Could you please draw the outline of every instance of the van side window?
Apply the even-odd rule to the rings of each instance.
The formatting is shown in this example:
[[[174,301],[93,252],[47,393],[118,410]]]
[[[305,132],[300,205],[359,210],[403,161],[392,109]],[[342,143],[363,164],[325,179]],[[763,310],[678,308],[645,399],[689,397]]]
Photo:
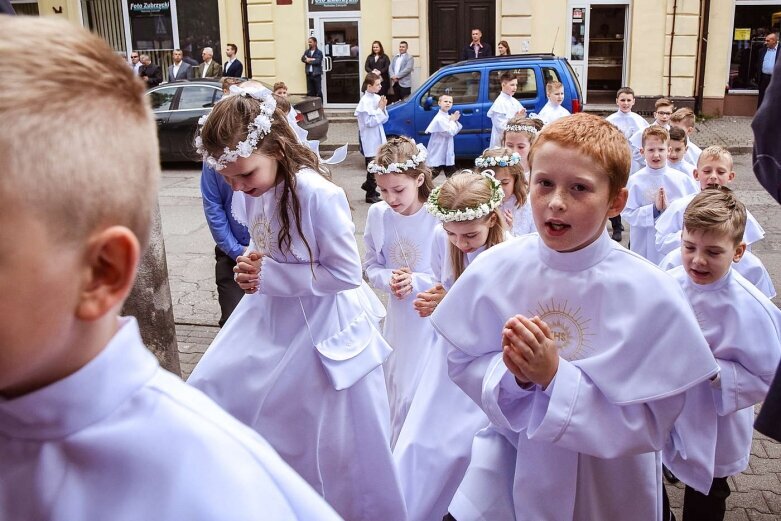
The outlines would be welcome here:
[[[500,78],[502,74],[508,71],[514,74],[518,80],[518,88],[514,97],[517,99],[533,99],[537,97],[537,86],[535,70],[531,68],[517,68],[515,69],[493,69],[489,74],[489,100],[492,101],[496,99],[501,91],[501,85]]]
[[[548,67],[542,67],[544,82],[546,86],[549,82],[556,81],[561,82],[561,79],[556,69]]]
[[[436,104],[440,95],[447,94],[452,96],[454,105],[463,104],[476,103],[478,98],[480,86],[481,74],[480,70],[475,72],[458,73],[442,77],[433,85],[425,96],[421,97],[421,107],[427,98],[431,96]]]

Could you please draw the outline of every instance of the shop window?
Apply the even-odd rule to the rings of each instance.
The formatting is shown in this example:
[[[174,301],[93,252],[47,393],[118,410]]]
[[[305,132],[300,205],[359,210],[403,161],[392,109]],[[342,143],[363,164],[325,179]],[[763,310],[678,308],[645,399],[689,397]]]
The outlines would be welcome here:
[[[481,72],[475,71],[467,73],[459,73],[445,76],[435,83],[426,95],[421,98],[421,106],[427,98],[431,96],[436,104],[440,95],[446,94],[452,96],[454,105],[474,103],[477,102],[480,86]]]
[[[189,0],[177,2],[177,18],[179,33],[180,47],[183,51],[185,61],[192,64],[202,63],[202,48],[211,47],[214,52],[213,59],[222,64],[223,60],[221,55],[222,45],[220,38],[219,21],[220,19],[217,0]],[[240,45],[241,42],[232,42]]]
[[[518,87],[514,97],[517,99],[533,99],[537,97],[537,84],[535,70],[531,68],[516,68],[514,69],[495,69],[490,72],[489,79],[489,100],[492,101],[496,99],[501,91],[501,75],[506,72],[510,72],[514,74],[518,81]]]
[[[750,1],[742,2],[738,0],[735,7],[735,16],[733,30],[733,35],[728,83],[729,89],[740,90],[756,90],[761,65],[758,61],[760,51],[764,45],[764,37],[771,32],[778,33],[781,22],[781,2],[775,1],[771,2]]]

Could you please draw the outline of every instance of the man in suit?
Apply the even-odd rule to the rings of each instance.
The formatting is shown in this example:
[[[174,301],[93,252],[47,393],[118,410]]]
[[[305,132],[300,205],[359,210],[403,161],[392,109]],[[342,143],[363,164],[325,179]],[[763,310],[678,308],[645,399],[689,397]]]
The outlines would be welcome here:
[[[222,76],[222,66],[213,59],[213,49],[210,47],[205,47],[202,52],[203,61],[200,65],[198,71],[198,78],[218,78]]]
[[[175,49],[173,52],[173,65],[168,66],[168,81],[171,82],[179,81],[189,79],[191,72],[191,68],[190,64],[183,62],[183,53],[181,49]]]
[[[140,56],[138,51],[132,51],[130,54],[130,61],[129,63],[134,72],[135,75],[139,75],[139,72],[142,65],[140,61]]]
[[[411,92],[411,74],[414,67],[414,58],[407,53],[408,45],[406,41],[401,41],[399,45],[399,53],[392,58],[389,70],[391,87],[393,88],[393,94],[388,93],[389,102],[399,101],[407,97]]]
[[[242,77],[243,71],[243,64],[236,58],[237,50],[237,45],[228,42],[225,52],[228,59],[224,65],[223,70],[223,77],[234,77],[238,78]]]
[[[159,85],[162,81],[162,72],[160,67],[151,63],[151,59],[147,54],[142,54],[140,57],[141,66],[139,70],[139,76],[146,82],[147,88],[150,88]]]
[[[323,53],[317,48],[317,39],[311,36],[308,40],[308,48],[302,56],[301,60],[305,65],[305,69],[307,81],[307,95],[320,97],[322,101],[321,81]]]
[[[774,66],[778,56],[778,36],[774,33],[770,33],[765,38],[765,46],[760,51],[758,55],[757,66],[758,90],[758,107],[761,106],[767,88],[770,83]]]
[[[462,59],[465,60],[479,58],[489,57],[493,56],[493,47],[488,43],[482,41],[482,33],[480,29],[474,28],[471,32],[471,42],[462,50]]]

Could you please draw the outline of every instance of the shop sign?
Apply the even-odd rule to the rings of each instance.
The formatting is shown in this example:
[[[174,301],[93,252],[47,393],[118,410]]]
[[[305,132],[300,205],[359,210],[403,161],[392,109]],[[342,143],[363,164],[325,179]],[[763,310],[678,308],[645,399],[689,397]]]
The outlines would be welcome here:
[[[751,28],[735,28],[734,33],[734,41],[749,41],[751,38]]]
[[[143,2],[129,1],[129,12],[131,16],[140,14],[143,15],[153,14],[160,15],[170,15],[170,1],[154,2]]]
[[[308,8],[310,12],[322,12],[345,11],[360,11],[360,0],[308,0]]]
[[[584,19],[584,14],[585,9],[581,8],[573,8],[572,11],[572,23],[583,23]]]

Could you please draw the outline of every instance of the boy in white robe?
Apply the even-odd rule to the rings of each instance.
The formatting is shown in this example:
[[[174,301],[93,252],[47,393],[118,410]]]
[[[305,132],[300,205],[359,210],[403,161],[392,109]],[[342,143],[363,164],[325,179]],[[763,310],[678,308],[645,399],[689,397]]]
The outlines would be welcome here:
[[[753,435],[754,405],[764,399],[781,358],[781,311],[731,267],[741,258],[746,246],[742,241],[746,219],[745,206],[726,188],[702,190],[691,202],[685,212],[682,248],[683,265],[669,272],[683,289],[696,315],[704,336],[720,368],[720,372],[688,395],[684,411],[676,421],[670,444],[663,452],[664,464],[686,485],[683,508],[683,521],[723,521],[730,489],[727,477],[740,473],[748,467]]]
[[[517,115],[525,116],[526,110],[514,96],[517,89],[517,78],[511,71],[505,71],[500,77],[501,86],[502,90],[493,103],[487,114],[492,123],[491,137],[489,147],[499,146],[508,120]]]
[[[673,103],[666,98],[660,98],[655,103],[654,121],[650,125],[657,125],[662,127],[669,131],[670,125],[670,119],[674,109]],[[639,129],[628,139],[632,150],[632,158],[631,173],[634,173],[646,166],[642,151],[643,129]]]
[[[546,104],[537,116],[541,120],[546,124],[548,124],[556,120],[570,115],[570,112],[561,105],[564,99],[564,89],[562,83],[557,81],[551,81],[546,84],[546,95],[548,100]]]
[[[103,40],[62,20],[1,16],[0,21],[0,83],[0,109],[4,123],[16,129],[1,135],[0,229],[0,433],[0,520],[204,520],[221,519],[338,520],[338,516],[287,466],[263,439],[219,408],[210,399],[160,367],[154,356],[144,347],[135,318],[117,316],[134,282],[137,264],[148,240],[159,174],[158,155],[137,153],[157,149],[155,125],[140,83]],[[35,61],[24,59],[13,50],[30,44],[43,53]],[[29,154],[30,145],[47,153]],[[13,86],[30,82],[22,92]],[[57,74],[58,82],[51,82],[48,74]],[[53,126],[52,118],[65,123]]]
[[[454,137],[463,128],[459,121],[460,111],[449,114],[453,104],[452,96],[445,94],[439,96],[438,104],[440,109],[424,132],[431,135],[427,148],[428,153],[425,164],[432,169],[432,178],[437,177],[443,168],[447,178],[451,177],[455,171]]]
[[[725,148],[715,145],[706,148],[700,156],[699,163],[692,177],[699,183],[699,189],[703,190],[710,186],[725,186],[732,183],[735,177],[732,154]],[[672,201],[655,222],[655,238],[656,248],[662,256],[680,248],[681,233],[683,226],[683,215],[687,207],[697,193]],[[749,246],[763,239],[765,234],[764,230],[751,213],[747,211],[747,220],[743,241]],[[671,134],[677,129],[671,129]]]
[[[386,108],[387,104],[387,97],[379,95],[382,85],[382,77],[369,72],[364,79],[362,88],[364,92],[354,113],[358,123],[360,144],[367,168],[380,146],[386,142],[386,138],[383,125],[389,118]],[[370,203],[380,202],[380,197],[376,190],[375,175],[367,170],[366,181],[360,186],[366,193],[365,202]]]
[[[689,176],[694,178],[694,172],[696,168],[696,164],[689,163],[686,159],[688,149],[686,134],[681,128],[671,126],[669,131],[670,135],[668,158],[668,166]]]
[[[659,126],[651,126],[643,132],[643,153],[647,166],[630,176],[627,185],[628,199],[621,217],[630,225],[630,249],[657,265],[663,255],[656,249],[654,224],[670,203],[684,196],[696,193],[699,189],[694,179],[678,171],[667,167],[666,162],[668,151],[669,133]]]
[[[632,111],[635,101],[634,91],[629,87],[623,87],[617,91],[616,102],[619,110],[612,114],[606,117],[606,120],[620,129],[628,141],[636,132],[643,130],[649,126],[648,122],[640,115]],[[624,229],[620,215],[610,219],[612,230],[612,238],[617,241],[621,242]],[[630,152],[633,150],[629,144]]]
[[[484,410],[493,424],[512,432],[517,452],[513,490],[516,520],[549,520],[624,519],[660,521],[662,504],[660,450],[684,402],[683,392],[716,374],[717,367],[682,292],[667,275],[610,239],[605,230],[607,218],[619,213],[627,197],[625,186],[631,160],[623,137],[616,128],[595,115],[577,114],[544,127],[530,155],[532,208],[538,232],[501,244],[481,255],[452,287],[431,318],[449,349],[450,377]],[[592,141],[584,144],[582,135],[592,136]],[[685,357],[677,347],[687,345]]]
[[[675,111],[670,118],[670,126],[679,128],[685,131],[687,148],[684,160],[693,166],[697,165],[702,149],[692,142],[690,137],[695,131],[695,125],[696,117],[691,108],[682,108]]]

